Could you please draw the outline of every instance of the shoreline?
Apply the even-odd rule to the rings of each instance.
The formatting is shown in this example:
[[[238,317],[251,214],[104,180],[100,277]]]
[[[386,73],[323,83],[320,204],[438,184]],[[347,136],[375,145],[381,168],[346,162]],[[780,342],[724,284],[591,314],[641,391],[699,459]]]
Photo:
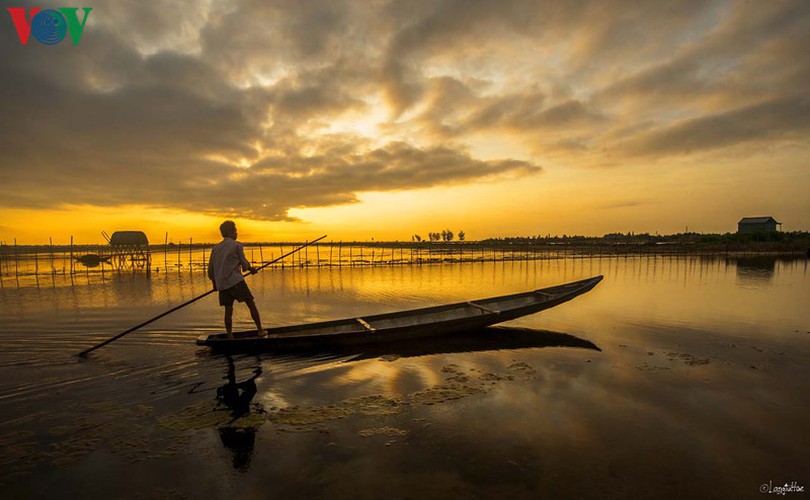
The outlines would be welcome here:
[[[578,254],[598,255],[633,254],[652,254],[715,255],[719,254],[772,255],[776,256],[783,255],[810,256],[810,240],[798,240],[786,242],[732,242],[726,243],[706,242],[575,242],[493,241],[429,242],[373,241],[345,241],[318,243],[311,246],[320,248],[341,247],[419,250],[445,253],[490,251],[552,254],[557,253],[565,255]],[[0,259],[8,257],[37,254],[63,254],[72,250],[76,253],[109,250],[110,244],[56,245],[5,245],[0,245]],[[171,252],[210,249],[216,243],[195,243],[191,244],[147,245],[150,252]],[[273,247],[286,247],[304,244],[301,242],[242,242],[246,248]]]

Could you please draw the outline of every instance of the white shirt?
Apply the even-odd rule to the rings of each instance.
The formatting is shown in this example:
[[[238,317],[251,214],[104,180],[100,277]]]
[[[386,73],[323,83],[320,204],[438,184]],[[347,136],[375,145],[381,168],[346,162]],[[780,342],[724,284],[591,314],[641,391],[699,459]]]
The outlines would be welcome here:
[[[244,249],[242,244],[229,237],[225,237],[221,242],[214,246],[211,252],[208,269],[208,275],[215,283],[217,290],[225,290],[232,287],[242,281],[244,281],[241,270],[250,270],[251,266],[244,254]]]

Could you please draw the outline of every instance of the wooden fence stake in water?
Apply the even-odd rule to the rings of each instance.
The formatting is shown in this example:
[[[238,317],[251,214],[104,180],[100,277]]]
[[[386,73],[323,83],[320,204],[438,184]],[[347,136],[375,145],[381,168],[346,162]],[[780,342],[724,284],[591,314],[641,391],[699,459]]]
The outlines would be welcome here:
[[[54,249],[53,244],[52,237],[49,237],[50,254],[50,258],[51,268],[52,280],[55,276],[56,272],[54,261]]]
[[[164,267],[166,272],[168,272],[168,263],[167,259],[168,259],[167,255],[168,243],[168,232],[165,233],[164,244]]]
[[[75,285],[74,280],[74,273],[75,269],[74,264],[74,249],[73,251],[74,240],[73,235],[71,235],[70,240],[70,269],[71,285]]]
[[[17,287],[18,288],[20,287],[19,280],[19,266],[18,262],[17,241],[15,237],[14,239],[14,249],[15,271],[15,275]]]

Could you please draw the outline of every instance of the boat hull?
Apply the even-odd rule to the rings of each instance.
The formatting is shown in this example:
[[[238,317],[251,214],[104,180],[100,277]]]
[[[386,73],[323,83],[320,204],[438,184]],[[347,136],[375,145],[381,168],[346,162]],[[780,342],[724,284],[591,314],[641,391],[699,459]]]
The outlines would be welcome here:
[[[332,321],[266,329],[267,337],[258,337],[256,330],[235,332],[232,340],[223,333],[199,336],[196,344],[224,350],[243,350],[295,351],[381,343],[426,338],[479,329],[536,313],[563,303],[591,290],[603,279],[602,275],[588,279],[528,292],[435,307]]]

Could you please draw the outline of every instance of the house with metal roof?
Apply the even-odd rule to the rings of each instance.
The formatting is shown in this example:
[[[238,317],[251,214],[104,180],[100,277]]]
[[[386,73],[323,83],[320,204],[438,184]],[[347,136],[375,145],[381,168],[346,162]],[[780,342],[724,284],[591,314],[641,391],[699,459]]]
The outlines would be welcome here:
[[[761,217],[743,217],[738,223],[738,234],[749,234],[763,232],[774,232],[778,231],[777,225],[778,226],[782,224],[770,216],[763,216]]]

